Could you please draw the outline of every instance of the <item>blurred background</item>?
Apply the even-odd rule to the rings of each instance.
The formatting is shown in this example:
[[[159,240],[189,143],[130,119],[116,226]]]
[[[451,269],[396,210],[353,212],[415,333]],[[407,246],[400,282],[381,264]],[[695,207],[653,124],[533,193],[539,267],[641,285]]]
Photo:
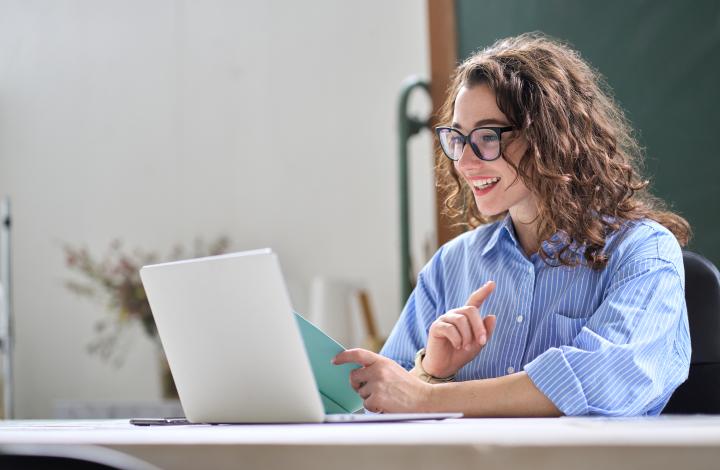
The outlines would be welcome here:
[[[267,1],[92,1],[0,1],[0,195],[12,196],[12,243],[15,391],[16,418],[52,418],[59,400],[150,400],[162,396],[156,347],[139,322],[129,322],[123,364],[118,367],[87,350],[97,336],[96,321],[117,315],[105,303],[78,296],[64,285],[67,279],[85,279],[67,267],[64,244],[85,248],[96,258],[102,258],[114,240],[121,239],[124,252],[139,248],[165,257],[179,244],[191,250],[197,238],[210,242],[224,235],[230,240],[230,251],[270,247],[278,253],[295,309],[307,313],[315,277],[367,286],[381,330],[388,332],[399,313],[396,109],[400,83],[410,74],[428,75],[426,3],[413,0],[356,2],[271,0]],[[427,199],[433,195],[430,137],[426,137],[425,163],[418,177]],[[431,203],[418,196],[418,218],[433,230]]]
[[[409,281],[439,245],[456,234],[439,211],[433,180],[432,139],[425,122],[441,100],[454,65],[476,49],[508,35],[537,29],[570,42],[604,74],[634,125],[648,154],[646,171],[657,194],[690,220],[696,235],[691,248],[720,264],[720,190],[715,139],[720,122],[718,86],[720,79],[720,3],[631,0],[602,2],[493,0],[247,1],[0,0],[0,197],[9,196],[12,210],[11,283],[13,334],[13,416],[17,418],[119,417],[122,403],[159,403],[168,396],[163,387],[163,362],[154,336],[123,296],[100,287],[102,279],[131,279],[134,267],[154,253],[158,260],[209,253],[219,238],[224,252],[269,247],[278,252],[295,310],[316,318],[350,346],[368,345],[368,312],[374,317],[376,339],[386,336],[400,313]],[[398,157],[406,115],[418,117],[419,134],[407,140],[409,190],[402,198]],[[410,75],[429,87],[429,95],[420,87],[410,94],[406,109],[399,110],[400,97]],[[102,355],[102,340],[119,325],[122,335],[111,343],[112,355]],[[409,223],[400,220],[403,199],[409,208]],[[400,263],[407,250],[408,269]]]

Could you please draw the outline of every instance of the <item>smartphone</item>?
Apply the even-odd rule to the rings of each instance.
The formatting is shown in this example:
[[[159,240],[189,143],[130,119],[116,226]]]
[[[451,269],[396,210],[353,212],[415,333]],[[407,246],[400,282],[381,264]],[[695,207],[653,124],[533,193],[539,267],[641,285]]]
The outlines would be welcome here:
[[[182,417],[178,417],[176,418],[134,418],[129,420],[130,424],[138,426],[152,426],[175,425],[187,425],[192,424],[186,418]]]

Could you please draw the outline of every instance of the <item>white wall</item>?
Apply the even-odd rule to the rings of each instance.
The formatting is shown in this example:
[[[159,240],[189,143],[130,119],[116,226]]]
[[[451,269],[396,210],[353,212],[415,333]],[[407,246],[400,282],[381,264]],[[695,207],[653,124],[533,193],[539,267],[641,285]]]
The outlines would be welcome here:
[[[103,306],[72,295],[61,284],[69,275],[60,249],[64,241],[85,246],[98,255],[117,237],[127,245],[167,253],[173,244],[228,234],[236,250],[272,246],[279,254],[297,309],[307,308],[309,280],[316,275],[356,278],[368,282],[383,330],[388,332],[399,312],[396,141],[396,104],[400,81],[410,74],[428,75],[425,0],[340,2],[334,0],[210,1],[69,1],[0,1],[0,195],[11,194],[14,208],[14,285],[16,333],[16,416],[26,418],[50,417],[56,399],[152,399],[160,396],[154,347],[138,330],[131,334],[132,345],[125,366],[117,370],[85,352],[95,321],[108,313]],[[416,233],[424,237],[433,223],[429,160],[415,167]],[[412,147],[419,153],[429,148],[427,135]]]

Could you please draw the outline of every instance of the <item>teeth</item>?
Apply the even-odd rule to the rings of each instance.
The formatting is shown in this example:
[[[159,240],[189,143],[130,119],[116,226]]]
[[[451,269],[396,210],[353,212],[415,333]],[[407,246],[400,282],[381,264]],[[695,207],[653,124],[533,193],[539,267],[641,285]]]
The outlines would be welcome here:
[[[472,184],[475,188],[482,189],[486,187],[499,181],[500,179],[499,177],[495,177],[493,178],[478,180],[473,181]]]

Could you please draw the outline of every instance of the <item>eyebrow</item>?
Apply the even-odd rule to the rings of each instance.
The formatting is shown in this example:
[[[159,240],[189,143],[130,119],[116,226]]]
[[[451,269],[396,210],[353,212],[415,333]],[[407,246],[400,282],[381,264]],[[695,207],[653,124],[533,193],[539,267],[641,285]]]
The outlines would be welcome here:
[[[485,126],[489,124],[497,124],[501,126],[509,126],[509,124],[499,119],[493,118],[488,119],[483,119],[478,121],[474,123],[473,128],[481,127]],[[464,128],[457,122],[454,122],[450,125],[455,128],[462,129]]]

